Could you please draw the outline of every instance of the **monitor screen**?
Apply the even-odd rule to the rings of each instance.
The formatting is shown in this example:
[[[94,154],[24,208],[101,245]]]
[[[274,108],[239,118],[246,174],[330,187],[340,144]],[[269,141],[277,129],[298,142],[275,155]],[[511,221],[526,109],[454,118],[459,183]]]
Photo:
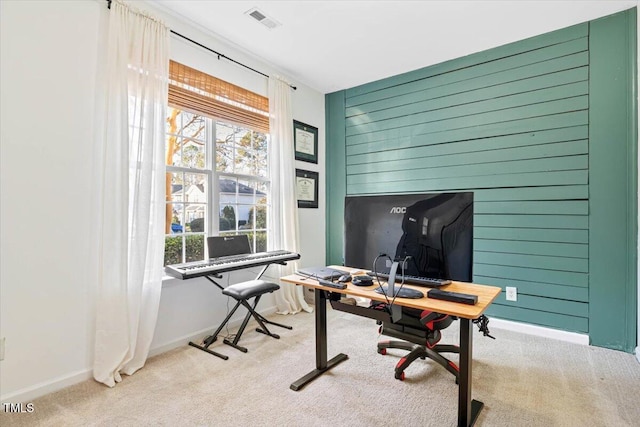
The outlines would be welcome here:
[[[365,196],[353,196],[345,198],[345,265],[374,270],[374,261],[378,255],[385,254],[394,260],[401,261],[409,256],[404,274],[472,282],[473,230],[473,193],[469,192],[460,193],[441,193]],[[375,271],[388,273],[391,263],[386,257],[380,257],[375,267]]]

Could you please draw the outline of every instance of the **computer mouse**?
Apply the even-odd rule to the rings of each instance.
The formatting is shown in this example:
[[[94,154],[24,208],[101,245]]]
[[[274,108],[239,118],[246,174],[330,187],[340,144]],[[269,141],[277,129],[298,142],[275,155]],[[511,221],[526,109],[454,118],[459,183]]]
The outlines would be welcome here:
[[[343,275],[338,278],[338,282],[343,283],[352,281],[351,280],[351,275],[347,274],[346,274],[344,275]]]

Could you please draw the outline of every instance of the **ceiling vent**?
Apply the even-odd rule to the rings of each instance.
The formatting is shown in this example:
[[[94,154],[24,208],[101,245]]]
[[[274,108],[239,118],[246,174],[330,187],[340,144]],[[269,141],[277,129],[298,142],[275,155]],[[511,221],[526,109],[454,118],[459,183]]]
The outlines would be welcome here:
[[[256,8],[249,9],[245,14],[259,22],[268,28],[273,29],[281,25],[279,22],[274,19],[267,17],[263,12]]]

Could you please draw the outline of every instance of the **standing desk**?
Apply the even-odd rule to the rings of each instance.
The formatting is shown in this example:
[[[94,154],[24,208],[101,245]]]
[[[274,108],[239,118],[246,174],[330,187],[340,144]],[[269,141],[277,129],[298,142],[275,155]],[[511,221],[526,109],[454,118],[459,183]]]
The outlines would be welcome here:
[[[458,317],[460,321],[458,408],[458,426],[470,426],[474,424],[484,404],[479,401],[471,399],[472,379],[472,320],[479,317],[501,292],[499,287],[454,281],[448,285],[441,287],[442,290],[478,295],[478,303],[471,305],[433,299],[426,297],[418,299],[396,298],[394,304],[414,308],[433,311]],[[290,388],[295,391],[300,390],[314,379],[348,358],[346,354],[341,353],[327,361],[327,327],[326,304],[328,299],[336,300],[342,295],[366,298],[386,302],[385,296],[375,292],[377,284],[366,287],[358,287],[348,282],[346,289],[337,289],[321,285],[311,278],[294,274],[280,278],[283,282],[314,288],[315,298],[315,329],[316,351],[316,368],[291,384]],[[345,270],[353,275],[364,274],[364,270],[353,269],[340,266],[330,266],[332,268]],[[427,288],[416,287],[404,284],[405,286],[420,290],[426,295]],[[353,314],[359,314],[354,309]],[[363,311],[368,309],[360,307]]]

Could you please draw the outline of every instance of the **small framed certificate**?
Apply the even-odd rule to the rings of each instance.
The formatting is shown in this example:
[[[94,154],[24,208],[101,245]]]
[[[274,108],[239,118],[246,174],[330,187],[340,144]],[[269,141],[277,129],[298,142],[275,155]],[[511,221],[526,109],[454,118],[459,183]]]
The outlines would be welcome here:
[[[319,173],[317,172],[296,169],[296,190],[298,205],[299,208],[318,208],[318,185]]]
[[[293,120],[294,132],[295,159],[312,163],[318,163],[318,128]]]

